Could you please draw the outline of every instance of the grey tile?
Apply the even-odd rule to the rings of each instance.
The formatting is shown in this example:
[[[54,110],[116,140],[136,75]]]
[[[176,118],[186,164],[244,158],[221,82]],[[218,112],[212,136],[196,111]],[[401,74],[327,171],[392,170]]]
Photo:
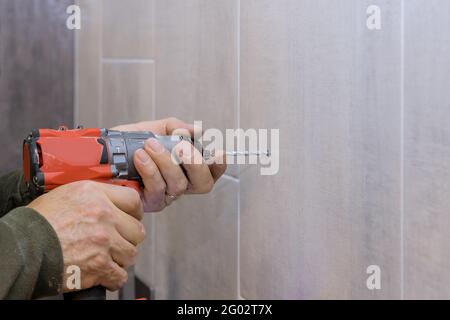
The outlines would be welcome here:
[[[237,2],[233,0],[218,0],[214,1],[194,0],[181,1],[175,0],[156,0],[155,16],[156,20],[155,30],[157,67],[156,72],[156,118],[177,117],[192,124],[194,120],[202,120],[204,128],[217,128],[223,131],[226,128],[235,128],[237,124],[237,41],[236,36]],[[237,167],[229,169],[228,174],[237,175]]]
[[[153,0],[102,0],[104,5],[103,16],[103,57],[107,58],[126,59],[153,59]]]
[[[22,146],[23,140],[33,128],[55,128],[62,124],[73,126],[73,78],[74,42],[73,33],[65,28],[66,14],[66,7],[72,2],[67,0],[57,1],[44,0],[40,1],[14,0],[2,0],[0,4],[0,138],[2,149],[2,156],[0,162],[0,175],[22,168]]]
[[[103,63],[103,68],[102,77],[103,75],[101,122],[100,123],[102,127],[110,127],[121,124],[131,123],[148,120],[152,119],[153,112],[154,82],[154,63]]]
[[[101,60],[102,8],[102,2],[99,0],[78,0],[77,3],[80,7],[81,11],[81,29],[76,31],[75,66],[76,71],[75,82],[75,121],[76,125],[82,125],[87,128],[90,127],[98,127],[100,121],[99,116],[99,112],[101,100],[101,65],[100,58]]]
[[[449,96],[450,75],[448,71],[450,64],[450,22],[448,18],[450,11],[450,3],[444,0],[429,2],[431,1],[405,1],[405,170],[404,197],[405,205],[404,214],[405,224],[404,228],[405,240],[405,279],[404,286],[406,299],[450,299],[450,293],[448,268],[450,264],[450,235],[448,231],[450,226],[450,129]]]
[[[164,211],[156,215],[155,223],[156,241],[155,245],[156,253],[153,264],[154,270],[154,285],[157,299],[237,299],[237,214],[238,186],[236,182],[221,178],[212,194],[199,196],[186,196],[174,203]]]
[[[372,2],[356,0],[335,1],[251,0],[241,2],[241,121],[243,127],[280,128],[280,173],[271,177],[260,176],[258,167],[251,167],[241,175],[240,268],[241,296],[246,299],[263,298],[369,298],[400,298],[400,119],[400,1],[377,1],[383,11],[383,29],[375,32],[366,29],[366,9]],[[366,286],[366,267],[377,264],[382,270],[382,290],[370,292]]]

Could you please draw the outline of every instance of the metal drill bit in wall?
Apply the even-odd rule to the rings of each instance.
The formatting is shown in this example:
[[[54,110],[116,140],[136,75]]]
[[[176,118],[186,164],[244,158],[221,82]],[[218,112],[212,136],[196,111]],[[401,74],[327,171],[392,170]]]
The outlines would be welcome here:
[[[270,157],[271,155],[270,149],[265,152],[257,151],[238,151],[226,152],[226,155],[233,156],[249,156],[253,155],[258,156],[265,156]]]
[[[265,152],[259,151],[228,151],[224,153],[228,156],[236,157],[243,156],[247,157],[250,156],[256,156],[260,157],[261,156],[265,156],[270,157],[271,155],[270,149]],[[211,151],[204,150],[203,153],[204,159],[207,160],[211,159],[211,158],[215,157],[215,151],[209,152]]]

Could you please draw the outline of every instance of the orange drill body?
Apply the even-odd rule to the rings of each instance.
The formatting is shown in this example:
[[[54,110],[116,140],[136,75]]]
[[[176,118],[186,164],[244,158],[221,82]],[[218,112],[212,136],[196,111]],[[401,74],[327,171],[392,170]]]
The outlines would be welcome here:
[[[156,137],[169,151],[182,140],[187,140],[191,141],[189,137],[177,136],[157,136],[150,132],[122,132],[104,129],[79,129],[69,130],[62,126],[59,130],[45,129],[33,130],[25,140],[23,146],[23,167],[25,179],[33,195],[38,196],[59,186],[70,183],[83,180],[90,180],[134,188],[140,192],[143,183],[134,166],[133,159],[134,152],[138,149],[143,147],[145,140]]]

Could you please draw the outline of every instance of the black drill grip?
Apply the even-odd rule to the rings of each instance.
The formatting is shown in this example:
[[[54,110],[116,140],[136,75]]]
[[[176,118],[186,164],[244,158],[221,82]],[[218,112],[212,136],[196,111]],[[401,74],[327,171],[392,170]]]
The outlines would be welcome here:
[[[64,295],[64,300],[106,300],[106,290],[105,288],[101,286],[97,286],[92,288],[74,292],[66,293]]]

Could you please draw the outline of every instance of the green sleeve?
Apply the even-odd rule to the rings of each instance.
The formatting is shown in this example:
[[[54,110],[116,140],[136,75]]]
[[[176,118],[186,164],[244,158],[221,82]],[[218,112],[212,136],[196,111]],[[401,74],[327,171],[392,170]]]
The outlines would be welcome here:
[[[0,299],[30,299],[56,295],[61,292],[63,277],[63,259],[61,247],[56,233],[44,217],[32,209],[24,207],[18,207],[0,219]]]
[[[29,193],[24,180],[23,175],[20,171],[16,171],[6,175],[0,178],[0,217],[17,207],[26,205],[33,199]]]
[[[0,299],[30,299],[56,295],[61,292],[64,268],[62,250],[57,236],[52,227],[42,215],[30,208],[22,207],[31,201],[21,173],[16,172],[0,178]]]

